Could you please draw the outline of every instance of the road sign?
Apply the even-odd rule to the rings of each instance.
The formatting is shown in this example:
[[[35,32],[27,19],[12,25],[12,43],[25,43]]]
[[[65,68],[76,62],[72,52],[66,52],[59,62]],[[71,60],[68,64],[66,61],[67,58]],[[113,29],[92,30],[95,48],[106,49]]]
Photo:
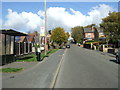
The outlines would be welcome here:
[[[40,29],[40,34],[41,36],[45,36],[45,29],[46,28],[42,27]]]

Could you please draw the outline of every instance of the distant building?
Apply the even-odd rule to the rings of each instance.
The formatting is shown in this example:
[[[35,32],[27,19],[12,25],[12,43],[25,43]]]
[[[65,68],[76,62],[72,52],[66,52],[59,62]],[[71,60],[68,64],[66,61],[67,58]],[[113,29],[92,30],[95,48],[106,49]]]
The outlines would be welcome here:
[[[32,43],[28,41],[28,37],[30,36],[20,36],[22,37],[17,37],[15,44],[16,46],[16,56],[18,56],[31,53],[32,51]]]
[[[98,27],[96,27],[97,30],[99,34],[99,40],[101,41],[105,41],[106,39],[105,35],[102,28]]]
[[[94,36],[94,31],[90,28],[84,28],[84,41],[94,40],[95,34]]]
[[[94,27],[90,28],[84,28],[84,41],[97,40],[102,40],[106,39],[104,34],[103,29],[102,29],[99,27]]]
[[[28,34],[29,38],[28,36],[28,42],[31,43],[31,51],[34,52],[35,52],[35,47],[33,47],[37,44],[40,44],[41,39],[40,41],[40,36],[38,32],[36,31],[32,33],[30,33]]]
[[[37,43],[35,44],[39,43],[39,41],[40,37],[38,36],[40,36],[38,32],[37,31],[33,31],[35,32],[28,34],[30,38],[29,39],[33,40],[34,37],[34,43]]]

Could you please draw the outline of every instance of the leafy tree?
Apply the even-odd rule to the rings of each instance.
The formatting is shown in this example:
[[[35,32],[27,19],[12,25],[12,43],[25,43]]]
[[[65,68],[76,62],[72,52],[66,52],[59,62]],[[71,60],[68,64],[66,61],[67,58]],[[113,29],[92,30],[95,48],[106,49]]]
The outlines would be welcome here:
[[[28,34],[29,35],[32,33],[29,31]]]
[[[83,27],[79,26],[77,26],[71,29],[72,33],[72,35],[71,33],[72,37],[76,43],[82,43],[83,41],[84,36],[83,31],[84,30]]]
[[[70,36],[71,35],[67,32],[65,33],[66,35],[66,41],[68,41],[68,40]]]
[[[91,27],[94,29],[94,41],[99,41],[99,34],[97,28],[94,26]]]
[[[107,38],[107,42],[108,41],[112,40],[110,41],[115,42],[119,39],[120,39],[120,19],[119,21],[120,16],[120,12],[112,12],[114,13],[110,13],[109,16],[106,17],[102,19],[104,21],[99,25],[102,27],[105,34]]]
[[[66,38],[67,40],[66,35],[64,29],[60,27],[58,27],[52,30],[51,39],[53,42],[54,43],[58,44],[59,45],[60,45],[65,42],[66,42]]]
[[[85,26],[85,28],[93,28],[91,27],[96,25],[94,24],[89,25]]]
[[[51,36],[52,31],[50,30],[49,29],[48,34],[50,34]]]

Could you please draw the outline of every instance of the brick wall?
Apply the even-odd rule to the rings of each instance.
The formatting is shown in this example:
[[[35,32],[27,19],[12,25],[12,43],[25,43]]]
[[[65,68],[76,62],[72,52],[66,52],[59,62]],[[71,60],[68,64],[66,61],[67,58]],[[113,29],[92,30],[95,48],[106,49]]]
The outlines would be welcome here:
[[[94,38],[94,33],[85,33],[85,38]]]

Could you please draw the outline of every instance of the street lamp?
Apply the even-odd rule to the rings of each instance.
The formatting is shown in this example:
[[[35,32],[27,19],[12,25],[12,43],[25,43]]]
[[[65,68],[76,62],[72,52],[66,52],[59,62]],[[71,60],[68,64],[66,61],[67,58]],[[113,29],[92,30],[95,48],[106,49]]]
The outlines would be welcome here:
[[[44,17],[44,21],[45,19],[44,24],[45,29],[44,27],[45,33],[45,56],[47,54],[46,51],[46,45],[47,41],[46,38],[47,40],[46,32],[47,34],[46,27],[46,0],[44,0],[44,12],[45,10]]]

